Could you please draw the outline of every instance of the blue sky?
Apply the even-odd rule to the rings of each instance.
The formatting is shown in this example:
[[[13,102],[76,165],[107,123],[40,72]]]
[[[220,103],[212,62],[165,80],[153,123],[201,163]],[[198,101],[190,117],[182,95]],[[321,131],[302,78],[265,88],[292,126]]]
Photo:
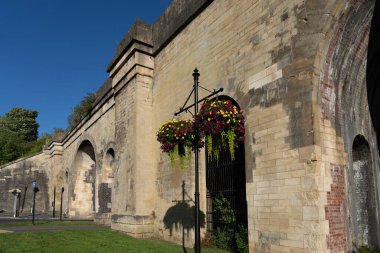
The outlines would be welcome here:
[[[4,114],[14,107],[20,107],[37,110],[39,114],[37,119],[40,125],[39,133],[49,133],[55,128],[65,128],[67,124],[67,117],[74,108],[88,92],[95,92],[107,78],[106,67],[113,55],[118,44],[137,18],[149,23],[156,21],[173,0],[118,1],[114,0],[103,1],[94,0],[0,0],[0,116]]]

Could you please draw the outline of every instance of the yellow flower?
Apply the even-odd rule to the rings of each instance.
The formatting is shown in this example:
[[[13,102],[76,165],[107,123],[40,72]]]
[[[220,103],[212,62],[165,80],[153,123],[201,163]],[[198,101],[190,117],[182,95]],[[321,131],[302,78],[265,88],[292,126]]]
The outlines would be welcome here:
[[[208,118],[208,121],[212,120],[210,119],[212,118]]]

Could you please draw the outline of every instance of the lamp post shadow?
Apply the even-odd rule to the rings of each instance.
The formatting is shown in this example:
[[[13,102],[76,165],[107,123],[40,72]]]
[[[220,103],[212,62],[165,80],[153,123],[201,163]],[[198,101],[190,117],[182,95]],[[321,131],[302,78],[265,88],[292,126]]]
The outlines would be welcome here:
[[[173,233],[173,229],[178,230],[181,225],[182,228],[182,242],[183,252],[187,253],[185,245],[185,236],[189,236],[190,230],[195,228],[195,215],[196,209],[194,204],[194,200],[189,196],[185,189],[185,180],[182,183],[182,196],[180,200],[173,200],[172,202],[176,204],[167,210],[163,219],[165,229],[169,229],[170,237]],[[202,228],[205,226],[205,214],[200,211],[200,224]],[[191,207],[189,203],[193,204]]]

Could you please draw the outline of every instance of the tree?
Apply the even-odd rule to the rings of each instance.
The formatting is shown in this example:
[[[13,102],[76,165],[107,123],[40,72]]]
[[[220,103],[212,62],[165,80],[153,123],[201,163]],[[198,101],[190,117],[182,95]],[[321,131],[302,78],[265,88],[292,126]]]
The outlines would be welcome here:
[[[89,93],[80,101],[79,105],[75,106],[72,112],[68,117],[68,130],[70,130],[74,128],[91,110],[93,105],[94,105],[96,98],[96,94],[94,93]]]
[[[12,109],[2,117],[0,117],[0,128],[4,130],[12,132],[18,134],[24,141],[28,142],[37,140],[38,136],[38,129],[39,125],[36,120],[38,113],[37,111],[25,109],[23,108],[17,107]]]
[[[31,110],[26,109],[17,107],[12,109],[7,113],[3,116],[0,116],[0,165],[10,162],[28,154],[34,149],[35,150],[40,149],[35,145],[37,144],[38,130],[39,125],[36,120],[38,113],[37,111]]]
[[[17,159],[22,156],[25,146],[21,144],[24,142],[20,136],[16,133],[14,132],[8,131],[5,129],[0,129],[0,165],[10,162]]]

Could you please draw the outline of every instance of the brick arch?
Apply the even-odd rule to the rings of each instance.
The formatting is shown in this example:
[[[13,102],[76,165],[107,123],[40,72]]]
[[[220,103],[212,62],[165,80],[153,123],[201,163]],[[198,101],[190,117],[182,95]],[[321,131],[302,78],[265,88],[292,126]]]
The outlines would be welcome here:
[[[347,4],[346,8],[341,14],[335,26],[330,34],[331,36],[323,43],[327,43],[321,51],[325,52],[322,67],[322,71],[318,89],[319,99],[322,109],[322,114],[323,118],[330,120],[339,132],[342,126],[342,110],[344,107],[351,106],[351,102],[347,100],[349,93],[361,96],[354,102],[359,103],[366,94],[362,92],[365,87],[368,40],[370,30],[370,26],[373,13],[373,9],[375,1],[371,0],[364,0],[362,1],[353,1]]]
[[[327,203],[325,207],[326,219],[329,223],[329,233],[327,237],[328,250],[354,250],[352,242],[356,240],[354,235],[358,225],[350,221],[351,208],[355,203],[352,193],[355,189],[351,173],[355,163],[352,150],[354,141],[358,134],[368,136],[371,147],[376,145],[370,137],[374,135],[368,108],[367,87],[367,58],[368,44],[375,4],[375,0],[363,0],[361,1],[348,1],[341,8],[340,14],[336,16],[335,24],[321,47],[320,52],[323,52],[323,61],[321,67],[321,74],[318,87],[318,100],[321,110],[322,119],[330,122],[337,137],[342,137],[347,159],[343,159],[337,164],[331,164],[330,172],[332,179],[331,189],[327,194]],[[373,203],[378,207],[378,202],[375,196]],[[370,192],[376,192],[376,184]],[[372,154],[379,151],[371,150]]]

